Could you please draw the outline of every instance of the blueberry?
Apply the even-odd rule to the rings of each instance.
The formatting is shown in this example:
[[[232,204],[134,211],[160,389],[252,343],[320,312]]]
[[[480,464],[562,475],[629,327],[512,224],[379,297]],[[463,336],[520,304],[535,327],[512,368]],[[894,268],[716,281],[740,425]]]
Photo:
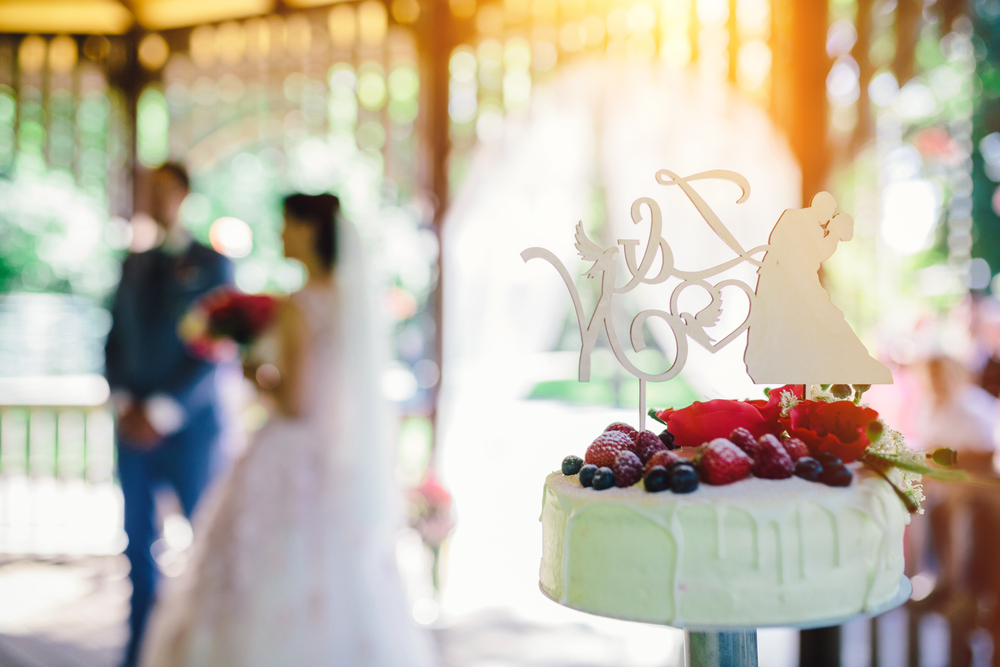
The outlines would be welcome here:
[[[670,474],[664,466],[654,466],[646,474],[644,480],[644,484],[646,492],[658,492],[666,490],[670,488],[670,483],[671,479]]]
[[[690,493],[697,489],[699,483],[697,474],[693,466],[687,465],[679,465],[673,467],[671,473],[671,488],[676,493]]]
[[[580,469],[579,476],[579,480],[582,486],[588,487],[592,486],[594,476],[598,469],[597,465],[591,464],[586,464]]]
[[[850,485],[854,476],[851,471],[842,465],[833,467],[825,467],[818,480],[829,486],[841,487],[845,487]]]
[[[818,480],[824,469],[822,465],[815,459],[807,456],[803,456],[795,463],[794,474],[803,479],[814,482]]]
[[[675,440],[674,435],[670,433],[666,428],[659,434],[659,438],[668,450],[673,450],[678,448],[675,444]]]
[[[573,455],[569,455],[562,461],[562,473],[566,476],[573,475],[579,473],[585,462],[580,457]]]
[[[841,466],[842,462],[840,458],[831,452],[824,452],[826,451],[817,453],[814,457],[823,467],[832,467]]]
[[[681,458],[671,462],[668,467],[668,470],[672,472],[675,468],[679,466],[683,466],[694,467],[692,463],[689,459]]]
[[[615,486],[615,479],[613,470],[608,467],[599,467],[593,476],[592,485],[595,490],[603,490]]]

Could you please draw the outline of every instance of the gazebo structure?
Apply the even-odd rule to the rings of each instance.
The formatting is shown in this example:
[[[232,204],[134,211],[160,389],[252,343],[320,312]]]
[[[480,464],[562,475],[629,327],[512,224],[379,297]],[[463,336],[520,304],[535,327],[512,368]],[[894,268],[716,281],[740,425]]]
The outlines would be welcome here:
[[[142,245],[143,173],[169,159],[184,161],[192,171],[196,196],[182,214],[194,233],[236,259],[238,286],[248,291],[295,289],[300,277],[279,260],[277,194],[288,190],[337,191],[354,220],[412,250],[386,269],[396,284],[388,299],[397,319],[396,382],[387,388],[411,417],[402,430],[431,445],[441,358],[441,229],[450,199],[461,185],[475,146],[502,137],[505,117],[525,113],[535,90],[568,63],[595,57],[695,72],[706,80],[725,82],[767,111],[800,164],[804,199],[827,187],[847,188],[859,229],[881,230],[880,242],[935,251],[928,293],[987,288],[1000,266],[1000,123],[999,14],[995,3],[935,0],[348,0],[0,0],[0,239],[0,290],[82,295],[99,305],[116,283],[115,263],[125,247]],[[0,422],[22,419],[25,443],[30,444],[35,420],[52,421],[56,433],[79,407],[43,400],[0,408]],[[92,336],[69,361],[51,362],[51,354],[29,373],[99,371],[100,312]],[[11,470],[60,475],[59,446],[53,444],[51,463],[32,452],[14,453],[4,430],[0,475]],[[99,231],[79,253],[56,252],[45,234],[86,225]],[[922,237],[909,226],[906,203],[916,197],[934,208]],[[938,198],[912,186],[912,156]],[[26,223],[30,208],[45,205],[47,221]],[[16,370],[24,360],[0,349]],[[0,512],[0,551],[5,550],[3,516]],[[79,467],[87,477],[86,448]]]

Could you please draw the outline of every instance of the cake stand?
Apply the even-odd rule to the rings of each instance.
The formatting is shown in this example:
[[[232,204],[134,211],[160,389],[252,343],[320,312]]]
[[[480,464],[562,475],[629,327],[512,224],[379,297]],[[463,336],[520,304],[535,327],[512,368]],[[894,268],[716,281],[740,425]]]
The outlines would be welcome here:
[[[666,624],[667,626],[685,630],[685,667],[758,667],[757,644],[757,630],[761,627],[781,627],[804,630],[842,625],[852,621],[878,616],[898,607],[907,601],[912,593],[912,587],[905,575],[900,581],[896,595],[887,602],[861,614],[812,620],[799,623],[750,627],[697,625],[688,625],[681,623]],[[558,604],[563,604],[550,596],[540,587],[544,595]],[[633,621],[637,620],[608,615],[619,620]],[[605,616],[594,612],[578,609],[587,613]],[[575,609],[570,605],[562,605]]]

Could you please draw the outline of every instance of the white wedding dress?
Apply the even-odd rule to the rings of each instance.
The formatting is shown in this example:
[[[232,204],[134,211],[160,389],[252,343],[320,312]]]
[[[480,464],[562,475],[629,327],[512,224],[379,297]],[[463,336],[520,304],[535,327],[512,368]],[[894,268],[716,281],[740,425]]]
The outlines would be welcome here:
[[[251,442],[245,454],[207,500],[204,510],[195,520],[195,552],[182,576],[166,584],[150,622],[142,652],[143,667],[421,667],[436,664],[429,634],[417,629],[410,616],[394,559],[391,490],[391,458],[385,435],[378,432],[385,420],[379,409],[376,366],[370,363],[373,337],[362,321],[345,322],[344,312],[365,311],[365,292],[353,277],[341,280],[338,292],[307,287],[292,297],[307,322],[310,355],[304,369],[306,405],[302,418],[273,417]]]

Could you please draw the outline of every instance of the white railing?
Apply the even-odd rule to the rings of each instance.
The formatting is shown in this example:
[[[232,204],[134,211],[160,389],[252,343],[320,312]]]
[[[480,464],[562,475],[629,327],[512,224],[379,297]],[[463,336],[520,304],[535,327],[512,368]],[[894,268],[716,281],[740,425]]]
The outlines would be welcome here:
[[[122,497],[116,481],[113,417],[107,403],[109,386],[99,375],[76,375],[10,378],[0,378],[0,555],[7,557],[50,557],[120,553],[125,543],[122,521]]]

